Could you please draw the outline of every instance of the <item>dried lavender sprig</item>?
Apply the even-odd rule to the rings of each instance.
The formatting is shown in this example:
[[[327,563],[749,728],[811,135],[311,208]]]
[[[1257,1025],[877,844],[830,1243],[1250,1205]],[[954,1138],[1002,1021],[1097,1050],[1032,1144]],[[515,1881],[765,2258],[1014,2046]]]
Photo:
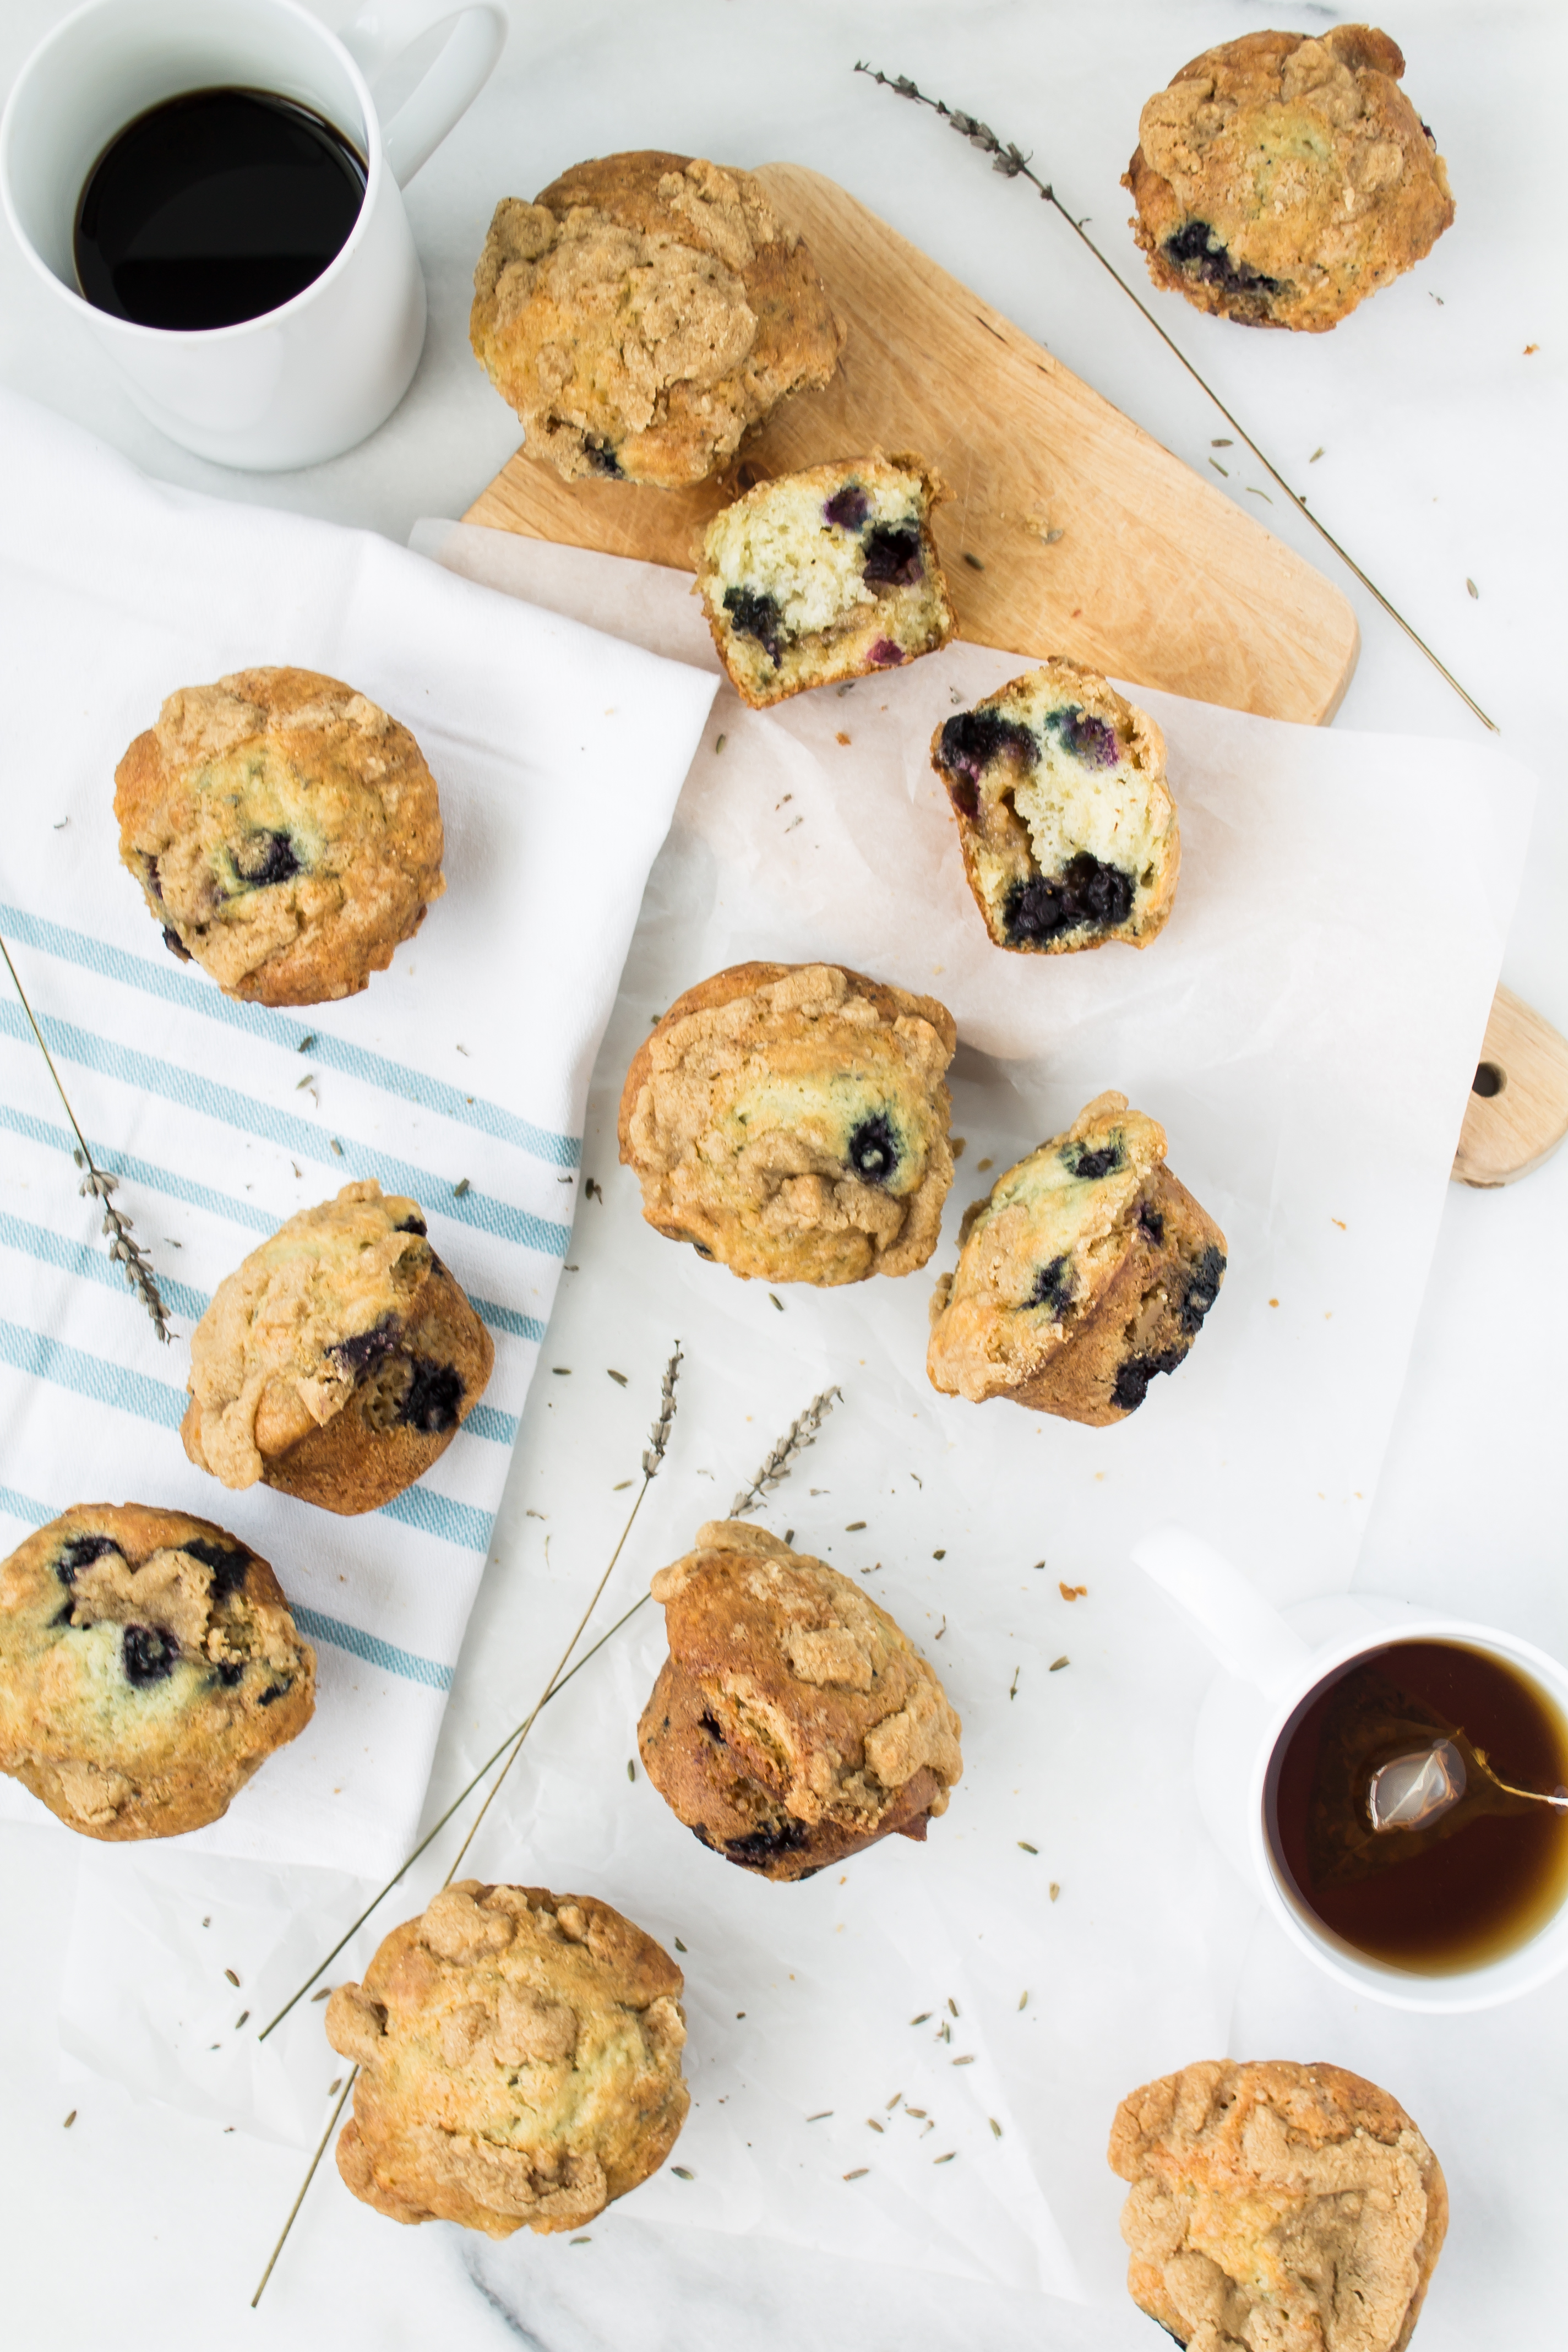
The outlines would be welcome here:
[[[645,1483],[655,1476],[663,1460],[675,1412],[675,1387],[683,1356],[679,1341],[667,1367],[661,1391],[659,1413],[651,1427],[649,1446],[641,1456]]]
[[[799,1455],[815,1442],[817,1432],[836,1400],[842,1401],[842,1391],[836,1385],[816,1395],[765,1458],[749,1486],[737,1495],[727,1516],[733,1519],[758,1502],[789,1475]]]
[[[104,1208],[101,1234],[113,1236],[109,1252],[110,1257],[122,1265],[128,1281],[147,1309],[161,1342],[168,1344],[172,1337],[151,1259],[134,1237],[131,1218],[113,1204],[110,1195],[118,1188],[119,1179],[96,1169],[89,1160],[78,1190],[81,1195],[95,1197]],[[82,1150],[78,1150],[72,1156],[79,1167],[84,1164]]]
[[[254,2310],[258,2305],[334,2131],[341,2115],[353,2089],[359,2069],[357,2062],[351,2069],[284,2225],[252,2297],[250,2307]]]
[[[1213,390],[1136,291],[1056,195],[1054,188],[1033,171],[1028,157],[1014,143],[1001,142],[986,123],[925,94],[908,76],[888,76],[858,61],[853,70],[940,115],[976,149],[992,156],[992,170],[1006,178],[1026,178],[1116,282],[1306,521],[1335,552],[1366,591],[1428,660],[1489,730],[1501,731],[1422,637],[1313,512]]]
[[[449,1866],[442,1885],[450,1885],[489,1808],[506,1779],[542,1706],[547,1704],[561,1678],[618,1560],[649,1486],[663,1460],[676,1412],[676,1387],[683,1353],[678,1341],[668,1360],[661,1387],[659,1412],[650,1432],[650,1444],[642,1456],[643,1480],[612,1556],[555,1669],[535,1706],[521,1727],[512,1747]]]
[[[0,950],[78,1144],[72,1155],[78,1166],[86,1170],[79,1192],[97,1198],[105,1209],[101,1233],[115,1236],[108,1255],[121,1265],[129,1284],[147,1310],[161,1342],[168,1345],[172,1335],[151,1260],[134,1238],[131,1217],[112,1204],[110,1196],[119,1180],[97,1169],[5,942],[0,938]]]

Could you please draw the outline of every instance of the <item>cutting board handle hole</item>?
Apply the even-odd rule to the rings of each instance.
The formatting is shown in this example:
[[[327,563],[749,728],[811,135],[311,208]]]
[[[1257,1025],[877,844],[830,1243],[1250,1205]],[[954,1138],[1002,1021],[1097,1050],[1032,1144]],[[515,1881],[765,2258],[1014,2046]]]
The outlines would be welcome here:
[[[1478,1066],[1472,1083],[1472,1093],[1484,1098],[1493,1098],[1503,1091],[1507,1082],[1506,1073],[1497,1063],[1484,1059]]]

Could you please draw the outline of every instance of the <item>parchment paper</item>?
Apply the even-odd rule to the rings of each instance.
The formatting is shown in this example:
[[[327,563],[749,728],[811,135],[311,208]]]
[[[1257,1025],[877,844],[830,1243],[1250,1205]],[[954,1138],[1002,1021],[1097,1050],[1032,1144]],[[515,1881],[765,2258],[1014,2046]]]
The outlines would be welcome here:
[[[649,889],[592,1090],[584,1167],[604,1195],[584,1198],[448,1715],[429,1816],[532,1701],[618,1535],[671,1342],[686,1347],[672,1446],[590,1632],[602,1630],[730,1499],[811,1394],[837,1381],[845,1400],[761,1518],[867,1583],[931,1655],[964,1722],[965,1775],[923,1850],[898,1838],[801,1886],[775,1887],[721,1864],[677,1824],[635,1766],[635,1724],[661,1656],[659,1614],[647,1606],[543,1715],[464,1868],[604,1895],[676,1949],[686,1970],[693,2115],[668,2167],[625,2210],[637,2223],[761,2233],[816,2249],[1098,2300],[1121,2296],[1120,2189],[1102,2160],[1116,2100],[1148,2076],[1222,2050],[1253,1906],[1196,1820],[1189,1749],[1207,1663],[1124,1553],[1155,1518],[1185,1517],[1284,1600],[1347,1583],[1399,1387],[1522,854],[1531,787],[1502,753],[1295,730],[1142,693],[1166,730],[1184,847],[1176,913],[1153,948],[1028,961],[987,945],[924,749],[939,719],[1026,665],[1023,658],[960,646],[898,676],[747,715],[724,687]],[[651,1234],[615,1150],[615,1109],[629,1055],[678,989],[741,957],[821,954],[943,996],[959,1021],[954,1128],[967,1141],[931,1272],[829,1294],[745,1285]],[[1226,1229],[1231,1270],[1194,1356],[1128,1423],[1104,1432],[934,1397],[922,1373],[927,1298],[967,1200],[1108,1085],[1165,1122],[1172,1165]],[[235,1967],[259,2017],[299,1979],[298,1946],[353,1916],[348,1890],[305,1873],[217,1914],[177,1857],[85,1856],[65,2011],[70,2046],[96,2064],[254,2129],[321,2128],[334,2061],[310,2007],[296,2011],[247,2084],[223,2029],[180,2025]],[[415,544],[479,577],[687,659],[710,659],[682,577],[447,526],[423,526]],[[438,1883],[448,1838],[331,1971],[341,1979]],[[110,1989],[81,1956],[134,1926],[145,1962]],[[132,2010],[143,2060],[119,2063],[112,2021]],[[554,2262],[552,2245],[517,2242],[508,2265]],[[157,2081],[156,2044],[174,2034],[181,2053]]]

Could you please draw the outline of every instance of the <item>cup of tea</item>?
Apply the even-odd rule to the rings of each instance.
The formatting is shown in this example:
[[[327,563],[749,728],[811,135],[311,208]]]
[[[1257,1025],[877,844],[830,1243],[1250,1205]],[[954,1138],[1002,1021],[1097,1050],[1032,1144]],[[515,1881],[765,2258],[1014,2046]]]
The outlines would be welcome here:
[[[1289,1938],[1331,1977],[1356,1992],[1405,2010],[1447,2013],[1489,2007],[1537,1988],[1568,1964],[1568,1669],[1534,1645],[1511,1634],[1374,1595],[1336,1595],[1276,1612],[1233,1565],[1186,1529],[1168,1526],[1133,1546],[1133,1559],[1188,1616],[1224,1669],[1204,1702],[1194,1758],[1199,1803],[1211,1831]]]
[[[509,25],[500,0],[374,0],[340,38],[294,0],[91,0],[47,36],[23,68],[0,121],[0,201],[22,249],[52,294],[92,332],[142,415],[177,443],[225,465],[264,471],[312,465],[354,446],[386,418],[409,385],[425,341],[426,288],[400,193],[477,96],[500,57]],[[365,79],[433,26],[450,20],[451,37],[391,122],[382,125]]]

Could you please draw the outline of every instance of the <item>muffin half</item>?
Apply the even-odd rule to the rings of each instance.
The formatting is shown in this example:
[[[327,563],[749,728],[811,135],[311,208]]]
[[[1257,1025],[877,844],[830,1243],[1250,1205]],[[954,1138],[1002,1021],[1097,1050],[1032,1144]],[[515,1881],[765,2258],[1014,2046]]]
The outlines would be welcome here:
[[[957,626],[931,528],[931,512],[948,492],[920,457],[872,455],[760,483],[711,520],[700,541],[697,587],[716,647],[735,688],[751,707],[767,707],[802,690],[900,667],[950,642]]]
[[[1164,773],[1164,740],[1157,725],[1095,673],[1058,657],[944,721],[931,738],[931,762],[946,787],[957,824],[966,878],[994,943],[1015,951],[1060,953],[1098,947],[1111,939],[1142,948],[1163,928],[1173,904],[1180,865],[1179,827]]]

